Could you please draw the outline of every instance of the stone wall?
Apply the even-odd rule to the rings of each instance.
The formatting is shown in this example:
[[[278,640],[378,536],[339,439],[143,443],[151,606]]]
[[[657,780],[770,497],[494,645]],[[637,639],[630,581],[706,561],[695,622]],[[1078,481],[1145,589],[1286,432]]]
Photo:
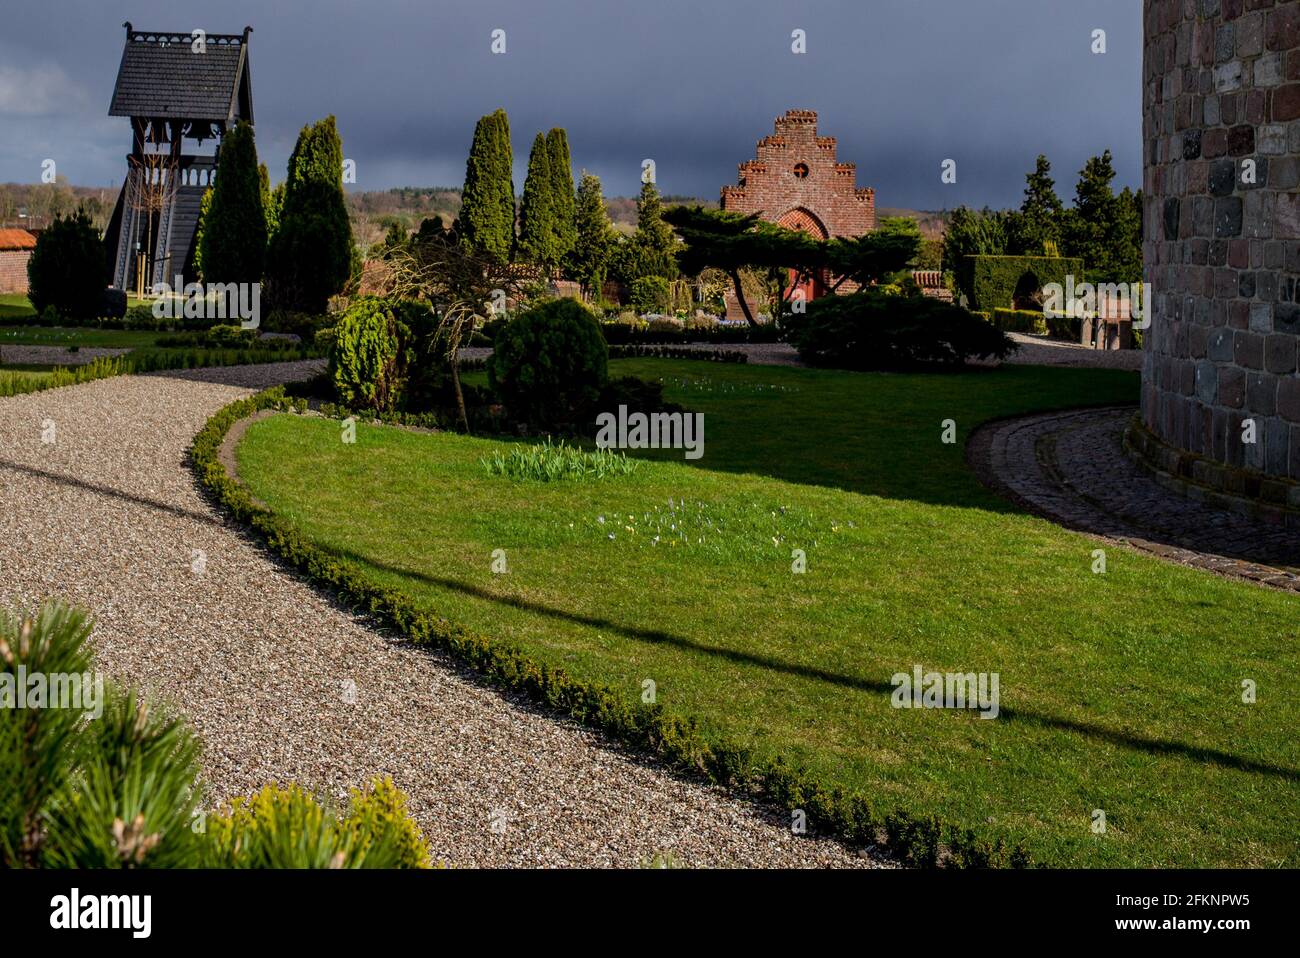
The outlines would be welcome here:
[[[1217,474],[1230,476],[1235,469],[1300,480],[1300,376],[1297,372],[1300,315],[1300,0],[1145,0],[1145,51],[1143,76],[1144,252],[1146,279],[1153,285],[1152,323],[1146,334],[1142,392],[1142,422],[1161,441],[1223,467]]]

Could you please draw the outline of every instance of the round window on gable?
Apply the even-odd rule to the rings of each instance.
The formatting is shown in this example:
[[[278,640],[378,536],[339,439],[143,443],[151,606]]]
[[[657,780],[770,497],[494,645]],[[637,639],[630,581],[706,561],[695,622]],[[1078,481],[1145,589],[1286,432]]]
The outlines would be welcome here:
[[[807,164],[801,162],[796,164],[793,171],[796,178],[801,179],[805,179],[809,174],[809,168]]]

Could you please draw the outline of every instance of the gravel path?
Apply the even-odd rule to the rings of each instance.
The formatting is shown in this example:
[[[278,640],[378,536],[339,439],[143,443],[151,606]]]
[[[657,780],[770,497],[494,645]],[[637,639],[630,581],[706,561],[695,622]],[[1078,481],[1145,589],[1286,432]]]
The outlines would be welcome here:
[[[770,819],[746,803],[674,776],[609,746],[575,724],[544,716],[481,686],[438,656],[396,642],[330,604],[213,512],[199,494],[184,459],[190,441],[213,411],[261,386],[307,376],[319,366],[310,362],[117,378],[0,400],[0,600],[9,605],[31,605],[57,595],[86,606],[94,613],[97,663],[111,678],[148,685],[181,707],[205,740],[204,772],[217,798],[247,793],[270,781],[295,781],[334,797],[374,775],[389,774],[406,793],[436,857],[458,864],[484,866],[634,866],[662,853],[693,866],[882,866],[881,860],[828,841],[791,835],[784,817]],[[41,439],[52,423],[55,442]]]
[[[1068,527],[1128,545],[1175,562],[1285,590],[1300,592],[1300,540],[1292,529],[1247,517],[1178,494],[1162,486],[1127,455],[1122,446],[1123,430],[1134,413],[1133,407],[1113,407],[1042,414],[993,422],[976,430],[967,445],[967,460],[984,482],[1025,508]]]
[[[125,348],[93,347],[81,347],[74,353],[64,346],[20,345],[0,345],[0,360],[7,364],[75,366],[87,364],[99,358],[120,356],[132,350]]]
[[[1095,350],[1078,344],[1011,332],[1009,336],[1021,346],[1005,361],[1011,364],[1111,368],[1140,371],[1142,363],[1142,351],[1137,349],[1125,350]],[[749,364],[762,365],[803,366],[794,347],[786,343],[741,343],[731,344],[685,343],[673,347],[701,351],[725,351],[746,353]],[[491,347],[469,347],[461,350],[460,354],[463,359],[485,359],[493,353]],[[995,361],[972,360],[973,365],[998,365]]]

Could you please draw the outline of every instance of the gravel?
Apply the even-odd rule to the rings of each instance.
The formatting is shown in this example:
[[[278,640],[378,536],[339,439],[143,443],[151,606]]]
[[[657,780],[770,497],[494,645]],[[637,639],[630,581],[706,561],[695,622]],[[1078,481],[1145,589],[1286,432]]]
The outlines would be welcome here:
[[[82,347],[74,352],[63,346],[19,345],[0,345],[0,360],[7,364],[76,366],[90,363],[99,358],[120,356],[132,350],[126,348]]]
[[[109,677],[146,686],[180,706],[205,741],[203,765],[213,804],[272,782],[298,782],[334,798],[376,775],[390,775],[410,797],[410,807],[438,859],[466,866],[636,866],[664,853],[688,866],[889,867],[884,859],[822,839],[791,835],[787,819],[687,780],[606,743],[598,735],[483,687],[448,660],[400,642],[336,607],[229,525],[201,497],[186,464],[186,448],[207,417],[224,405],[272,382],[309,377],[321,364],[306,362],[122,377],[0,400],[0,602],[26,607],[57,595],[92,610],[97,664]],[[41,441],[52,423],[55,442]]]
[[[1006,361],[1011,364],[1051,365],[1140,370],[1142,365],[1142,351],[1137,349],[1125,350],[1096,350],[1073,343],[1010,332],[1010,337],[1021,345]],[[674,348],[702,351],[725,351],[746,353],[749,363],[759,365],[802,366],[794,347],[786,343],[750,343],[726,344],[689,343],[675,344]],[[465,359],[485,359],[493,353],[491,347],[474,347],[461,349],[460,356]],[[998,365],[995,361],[972,360],[973,365]]]

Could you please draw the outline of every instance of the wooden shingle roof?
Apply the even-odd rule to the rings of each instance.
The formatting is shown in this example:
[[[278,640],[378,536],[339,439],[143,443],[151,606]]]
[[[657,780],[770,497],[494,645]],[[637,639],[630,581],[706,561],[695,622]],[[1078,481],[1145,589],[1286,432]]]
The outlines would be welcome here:
[[[232,122],[237,119],[252,121],[247,46],[249,27],[243,34],[225,35],[206,34],[203,52],[194,52],[192,34],[133,30],[127,22],[127,38],[109,112],[109,116],[134,116],[170,119],[189,119]]]

